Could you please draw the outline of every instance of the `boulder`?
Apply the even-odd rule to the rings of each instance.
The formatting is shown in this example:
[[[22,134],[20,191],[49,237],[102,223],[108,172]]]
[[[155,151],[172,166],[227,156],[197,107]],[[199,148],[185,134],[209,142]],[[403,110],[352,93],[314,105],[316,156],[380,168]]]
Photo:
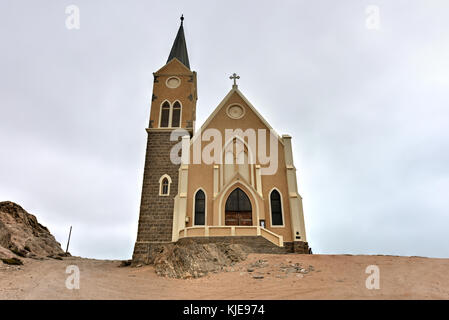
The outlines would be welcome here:
[[[21,206],[9,201],[4,202],[0,202],[0,259],[7,259],[20,257],[29,258],[35,258],[50,257],[59,258],[66,255],[61,246],[47,228],[39,223],[35,216],[26,212]]]
[[[206,275],[211,272],[218,272],[224,270],[225,267],[232,265],[237,262],[245,260],[250,249],[240,244],[218,243],[212,243],[202,244],[192,241],[181,244],[165,244],[160,246],[153,253],[152,262],[158,275],[174,278],[196,278]]]

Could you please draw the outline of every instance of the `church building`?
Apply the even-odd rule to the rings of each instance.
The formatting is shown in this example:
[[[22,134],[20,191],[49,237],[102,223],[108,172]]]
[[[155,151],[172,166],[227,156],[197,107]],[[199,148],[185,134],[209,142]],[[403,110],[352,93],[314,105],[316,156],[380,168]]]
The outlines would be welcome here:
[[[184,241],[188,239],[202,243],[225,241],[232,243],[243,243],[257,252],[284,253],[288,252],[309,253],[304,221],[302,199],[297,190],[296,169],[293,162],[292,137],[288,135],[278,135],[269,124],[239,89],[236,81],[240,78],[234,73],[231,77],[232,87],[201,127],[196,130],[197,74],[190,66],[183,26],[183,17],[166,64],[153,74],[154,78],[147,143],[137,240],[134,248],[133,262],[146,263],[154,245]]]

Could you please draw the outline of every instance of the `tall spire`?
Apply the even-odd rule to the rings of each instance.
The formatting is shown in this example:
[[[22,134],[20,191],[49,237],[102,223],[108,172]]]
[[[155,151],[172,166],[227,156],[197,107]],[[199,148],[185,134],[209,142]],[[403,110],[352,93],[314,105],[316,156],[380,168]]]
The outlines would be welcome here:
[[[185,38],[184,34],[183,23],[184,18],[183,15],[180,17],[181,23],[176,37],[171,50],[170,54],[168,58],[167,63],[173,59],[174,58],[176,58],[181,62],[188,68],[190,69],[190,67],[187,50]]]

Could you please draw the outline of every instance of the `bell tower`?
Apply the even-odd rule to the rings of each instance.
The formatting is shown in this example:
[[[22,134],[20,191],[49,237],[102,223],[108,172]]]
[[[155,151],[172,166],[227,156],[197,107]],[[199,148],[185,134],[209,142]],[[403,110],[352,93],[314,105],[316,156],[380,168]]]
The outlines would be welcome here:
[[[174,201],[178,188],[178,172],[180,165],[171,162],[170,154],[173,146],[181,140],[170,141],[172,132],[177,129],[185,129],[192,137],[194,130],[196,115],[197,87],[197,76],[195,71],[191,71],[184,32],[183,23],[185,17],[181,16],[181,23],[166,64],[153,74],[154,78],[149,124],[146,130],[148,134],[138,229],[138,233],[133,255],[133,262],[144,262],[154,244],[172,242],[172,234]]]

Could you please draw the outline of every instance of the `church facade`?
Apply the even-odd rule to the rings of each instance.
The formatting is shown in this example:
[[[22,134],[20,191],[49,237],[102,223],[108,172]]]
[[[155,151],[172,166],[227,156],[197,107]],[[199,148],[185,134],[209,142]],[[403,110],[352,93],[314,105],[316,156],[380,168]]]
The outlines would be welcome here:
[[[293,162],[291,136],[285,135],[279,136],[239,89],[236,81],[239,77],[235,73],[230,77],[234,82],[231,89],[201,127],[196,131],[197,73],[190,69],[182,17],[181,24],[166,64],[154,74],[154,80],[149,125],[146,129],[148,136],[137,238],[133,255],[133,262],[146,262],[153,247],[165,243],[171,243],[190,239],[204,243],[216,241],[243,242],[259,252],[292,252],[309,253],[305,228],[302,201],[297,189],[296,170]]]

